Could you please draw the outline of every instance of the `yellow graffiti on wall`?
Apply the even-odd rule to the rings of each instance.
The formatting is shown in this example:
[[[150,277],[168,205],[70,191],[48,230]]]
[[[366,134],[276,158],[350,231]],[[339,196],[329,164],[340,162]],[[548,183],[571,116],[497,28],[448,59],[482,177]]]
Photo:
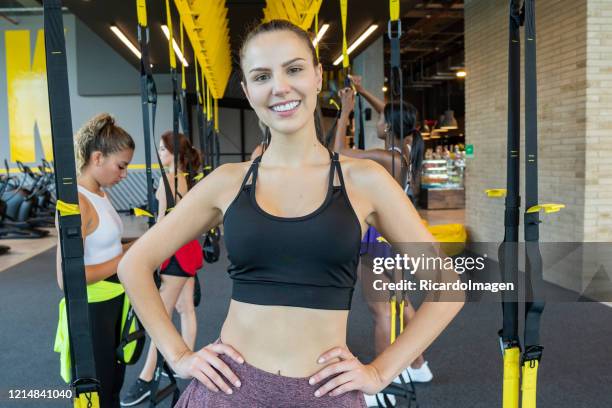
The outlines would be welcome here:
[[[37,128],[43,150],[44,157],[48,160],[53,160],[52,143],[47,88],[44,38],[43,30],[39,29],[37,35],[33,60],[31,62],[30,30],[5,30],[6,68],[8,95],[9,139],[10,149],[10,161],[14,162],[18,160],[27,163],[36,161],[35,140],[35,128]]]

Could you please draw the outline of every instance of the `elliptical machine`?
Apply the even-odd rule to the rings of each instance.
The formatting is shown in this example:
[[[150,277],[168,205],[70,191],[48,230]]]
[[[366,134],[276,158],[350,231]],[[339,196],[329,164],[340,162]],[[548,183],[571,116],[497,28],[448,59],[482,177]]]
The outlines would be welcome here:
[[[5,160],[6,177],[0,185],[0,239],[32,239],[46,237],[50,231],[40,229],[31,224],[26,221],[29,217],[31,213],[34,198],[34,194],[24,188],[26,177],[24,176],[19,180],[11,178],[9,171],[8,161]]]

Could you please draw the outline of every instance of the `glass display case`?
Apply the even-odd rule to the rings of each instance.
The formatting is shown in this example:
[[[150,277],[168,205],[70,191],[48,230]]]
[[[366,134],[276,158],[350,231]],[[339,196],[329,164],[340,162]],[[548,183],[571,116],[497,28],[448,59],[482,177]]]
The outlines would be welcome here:
[[[453,159],[432,159],[423,161],[423,165],[421,179],[421,189],[419,199],[419,203],[422,208],[429,209],[453,209],[465,207],[464,179],[465,161],[462,156],[458,155]]]
[[[463,188],[463,183],[465,163],[464,159],[458,159],[454,160],[450,159],[441,159],[437,160],[424,160],[423,164],[421,182],[421,188],[433,189],[436,188]]]

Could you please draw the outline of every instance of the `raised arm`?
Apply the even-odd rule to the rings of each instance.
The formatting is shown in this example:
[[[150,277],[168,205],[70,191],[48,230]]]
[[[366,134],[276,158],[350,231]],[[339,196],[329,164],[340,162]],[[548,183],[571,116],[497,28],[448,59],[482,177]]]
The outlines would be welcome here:
[[[349,148],[346,144],[346,128],[349,122],[350,114],[354,108],[354,91],[350,88],[343,88],[338,92],[342,102],[341,113],[337,123],[336,132],[332,146],[333,151],[346,156],[363,159],[368,159],[372,160],[386,168],[388,172],[392,173],[392,168],[395,164],[395,173],[399,182],[401,175],[401,157],[397,152],[380,149],[371,149],[365,150],[354,148]]]
[[[125,255],[119,265],[118,275],[140,319],[157,347],[177,373],[195,377],[211,390],[218,390],[217,386],[227,392],[228,388],[211,366],[212,363],[234,384],[238,379],[221,360],[216,357],[217,353],[224,353],[238,361],[241,357],[227,345],[209,346],[195,353],[190,351],[168,316],[153,279],[153,273],[156,268],[185,244],[222,222],[224,202],[229,202],[228,196],[237,193],[244,170],[242,164],[232,164],[222,166],[199,182],[176,206],[173,210],[136,242]]]
[[[376,110],[378,114],[382,114],[385,106],[385,102],[374,95],[362,86],[362,80],[361,76],[355,75],[349,75],[350,80],[355,87],[355,90],[364,97],[369,104]]]

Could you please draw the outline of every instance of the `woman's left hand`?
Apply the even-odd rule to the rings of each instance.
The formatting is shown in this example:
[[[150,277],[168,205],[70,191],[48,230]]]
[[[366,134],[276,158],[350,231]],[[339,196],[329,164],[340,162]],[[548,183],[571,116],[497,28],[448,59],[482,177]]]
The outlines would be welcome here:
[[[340,359],[340,361],[329,365],[318,372],[310,378],[309,382],[312,386],[333,375],[338,375],[327,382],[315,392],[315,396],[320,397],[329,393],[330,396],[337,396],[352,390],[358,390],[371,395],[375,394],[384,388],[386,384],[383,383],[377,370],[374,366],[362,364],[347,348],[341,347],[336,347],[324,353],[319,359],[318,363],[322,364],[334,359]]]

